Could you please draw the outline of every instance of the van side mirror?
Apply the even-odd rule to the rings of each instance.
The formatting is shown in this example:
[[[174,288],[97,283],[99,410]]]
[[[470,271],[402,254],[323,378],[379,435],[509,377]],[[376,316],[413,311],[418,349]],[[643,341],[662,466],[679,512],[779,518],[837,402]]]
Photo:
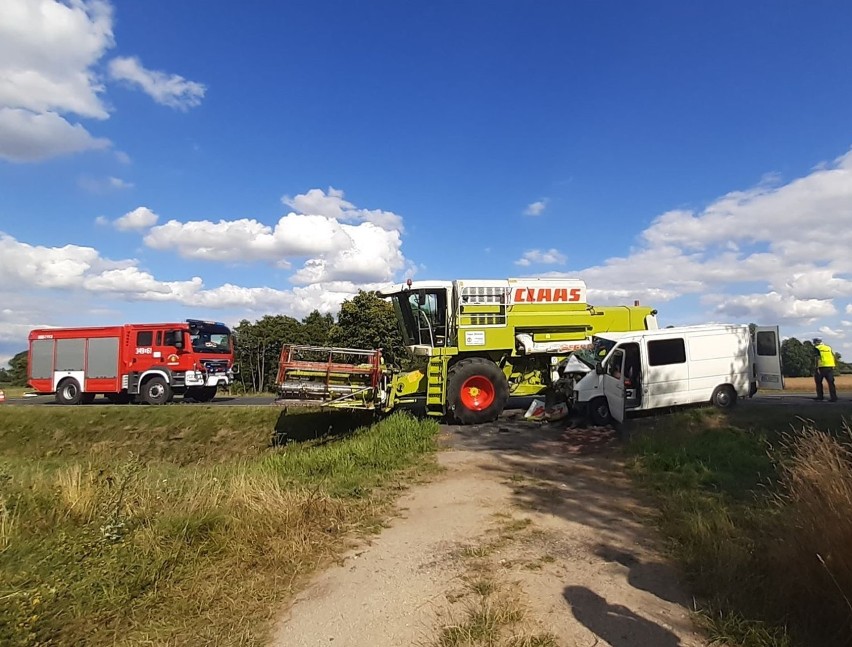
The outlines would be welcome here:
[[[598,361],[595,365],[595,373],[598,375],[603,375],[605,371],[603,367],[602,362]]]

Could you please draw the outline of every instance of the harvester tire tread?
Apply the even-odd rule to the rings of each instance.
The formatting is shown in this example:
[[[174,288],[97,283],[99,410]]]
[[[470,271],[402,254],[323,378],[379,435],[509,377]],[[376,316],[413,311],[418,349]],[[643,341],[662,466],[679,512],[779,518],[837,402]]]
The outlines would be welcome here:
[[[490,359],[479,357],[473,357],[460,360],[449,368],[447,376],[447,397],[448,411],[455,420],[462,425],[471,425],[492,422],[497,419],[504,409],[509,396],[508,382],[502,370]],[[490,381],[494,388],[494,400],[488,407],[481,410],[474,410],[467,407],[463,404],[461,393],[462,386],[469,378],[480,376]]]

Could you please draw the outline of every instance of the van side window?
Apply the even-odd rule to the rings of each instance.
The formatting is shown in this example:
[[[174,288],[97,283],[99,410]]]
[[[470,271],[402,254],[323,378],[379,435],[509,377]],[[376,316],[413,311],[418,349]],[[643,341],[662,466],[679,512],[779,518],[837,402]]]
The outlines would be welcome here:
[[[607,374],[618,379],[620,379],[622,375],[622,368],[624,356],[624,351],[620,349],[616,349],[612,354],[608,361],[607,368]]]
[[[760,356],[777,356],[777,345],[776,336],[774,331],[759,331],[756,335],[756,344],[757,354]]]
[[[650,366],[660,366],[685,363],[686,357],[684,340],[680,338],[674,339],[648,341],[648,360]]]
[[[136,337],[136,346],[142,347],[153,346],[153,331],[138,331]]]

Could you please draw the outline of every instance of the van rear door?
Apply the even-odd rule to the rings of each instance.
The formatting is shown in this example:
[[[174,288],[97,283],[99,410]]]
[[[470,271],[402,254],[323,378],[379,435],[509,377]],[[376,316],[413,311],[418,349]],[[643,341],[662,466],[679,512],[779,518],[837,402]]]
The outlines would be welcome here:
[[[759,389],[780,390],[784,388],[781,366],[780,337],[778,326],[761,326],[755,328],[754,349],[754,373]]]
[[[625,398],[624,371],[625,353],[622,348],[616,347],[611,351],[604,364],[604,372],[602,376],[602,382],[603,392],[606,397],[611,417],[618,422],[623,422],[625,415]]]

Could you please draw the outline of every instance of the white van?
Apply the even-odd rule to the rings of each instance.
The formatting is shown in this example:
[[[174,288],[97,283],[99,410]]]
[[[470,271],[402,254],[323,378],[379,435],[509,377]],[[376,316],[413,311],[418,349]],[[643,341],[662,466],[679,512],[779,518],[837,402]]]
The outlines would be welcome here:
[[[605,424],[613,420],[622,421],[627,411],[642,411],[687,404],[709,402],[720,408],[733,407],[739,397],[750,397],[759,389],[784,389],[781,371],[779,330],[777,326],[757,327],[753,340],[748,325],[730,325],[724,324],[677,327],[624,333],[601,333],[593,339],[599,354],[606,353],[604,359],[574,385],[574,406],[588,415],[595,424]]]

